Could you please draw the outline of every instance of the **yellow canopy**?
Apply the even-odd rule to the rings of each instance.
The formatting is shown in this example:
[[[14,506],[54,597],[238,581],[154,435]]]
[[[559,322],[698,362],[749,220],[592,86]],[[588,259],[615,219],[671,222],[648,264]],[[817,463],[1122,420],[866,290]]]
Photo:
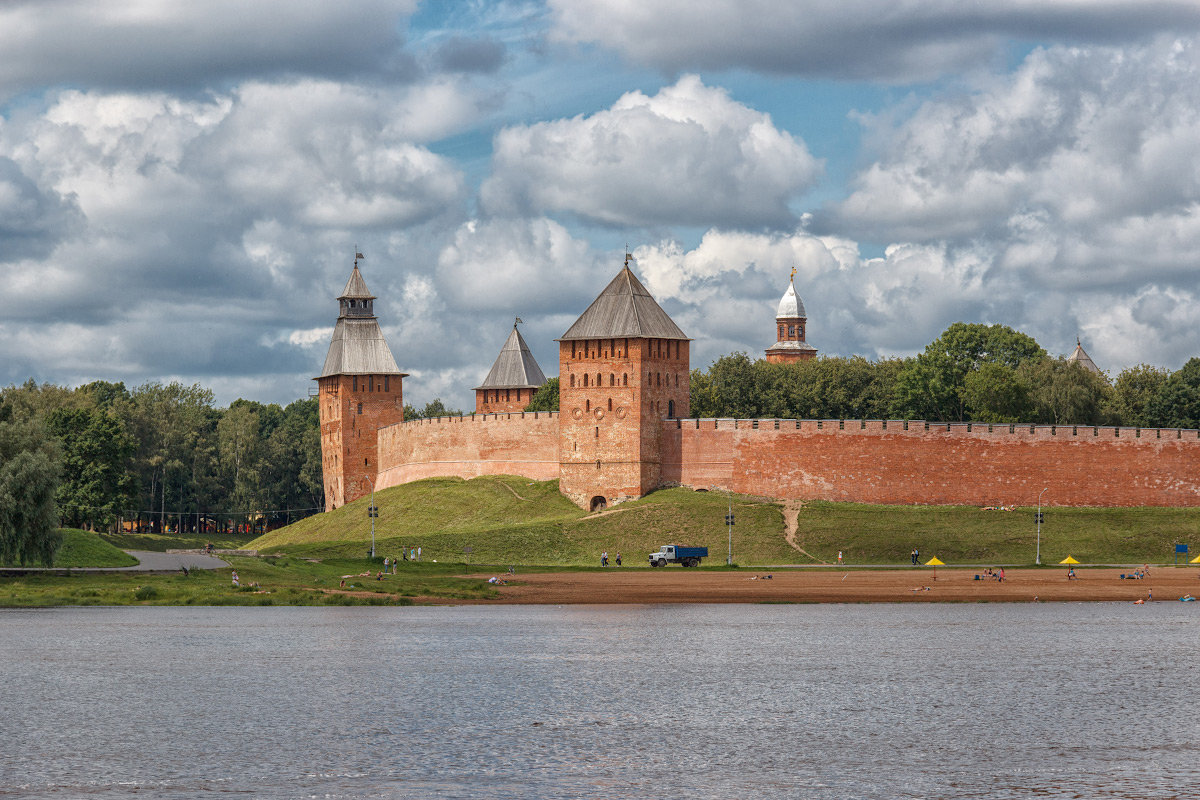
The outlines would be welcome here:
[[[1069,554],[1065,559],[1059,562],[1061,564],[1076,564],[1081,563],[1070,555]]]
[[[1200,555],[1198,555],[1198,556],[1192,559],[1189,563],[1200,563]]]
[[[944,565],[944,562],[940,561],[935,555],[925,565],[933,566]]]

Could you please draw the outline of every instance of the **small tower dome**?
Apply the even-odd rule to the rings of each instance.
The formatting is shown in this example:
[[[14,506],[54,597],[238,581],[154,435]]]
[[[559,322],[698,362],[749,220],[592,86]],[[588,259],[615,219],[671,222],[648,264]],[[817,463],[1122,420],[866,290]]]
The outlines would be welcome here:
[[[818,350],[806,342],[806,327],[807,319],[805,307],[794,286],[795,269],[793,268],[788,286],[778,305],[776,319],[777,342],[765,351],[766,361],[774,363],[814,359]]]

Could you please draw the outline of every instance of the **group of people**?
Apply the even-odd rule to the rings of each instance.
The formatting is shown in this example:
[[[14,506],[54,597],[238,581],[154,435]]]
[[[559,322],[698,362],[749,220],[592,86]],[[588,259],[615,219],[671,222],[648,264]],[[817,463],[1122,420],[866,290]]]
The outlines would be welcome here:
[[[912,565],[919,565],[919,550],[914,547],[910,555]]]
[[[609,566],[609,556],[607,551],[603,551],[601,555],[601,566],[605,567]],[[615,565],[619,567],[622,565],[622,558],[619,550],[615,555]]]
[[[406,547],[402,548],[402,556],[404,561],[420,561],[422,548],[418,546],[413,548]],[[400,559],[393,557],[384,557],[384,565],[383,574],[397,574],[397,570]]]

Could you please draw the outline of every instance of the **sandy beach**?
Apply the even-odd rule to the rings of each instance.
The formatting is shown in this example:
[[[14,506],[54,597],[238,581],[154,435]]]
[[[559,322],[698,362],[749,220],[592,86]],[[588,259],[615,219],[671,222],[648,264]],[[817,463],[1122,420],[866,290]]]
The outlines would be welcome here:
[[[1066,568],[1006,569],[1004,582],[984,577],[981,569],[939,568],[935,577],[931,568],[872,570],[835,569],[817,570],[742,570],[734,572],[710,572],[670,568],[659,570],[616,570],[599,572],[533,573],[508,576],[509,584],[498,587],[501,598],[476,602],[503,604],[594,604],[827,602],[846,603],[875,602],[935,602],[1132,601],[1149,599],[1176,602],[1184,595],[1200,596],[1200,570],[1194,567],[1153,567],[1145,580],[1120,579],[1132,568],[1093,568],[1076,570],[1077,578],[1069,581]],[[473,577],[490,578],[489,574],[476,573]]]

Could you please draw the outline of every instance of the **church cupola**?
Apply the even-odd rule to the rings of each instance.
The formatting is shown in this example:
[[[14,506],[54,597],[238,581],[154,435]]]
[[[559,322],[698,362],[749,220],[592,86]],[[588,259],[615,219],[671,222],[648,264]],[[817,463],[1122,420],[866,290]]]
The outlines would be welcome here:
[[[765,351],[766,361],[774,363],[782,363],[814,359],[818,351],[806,341],[806,331],[807,319],[805,307],[794,286],[795,269],[793,268],[788,287],[778,305],[775,323],[777,338],[777,342]]]

